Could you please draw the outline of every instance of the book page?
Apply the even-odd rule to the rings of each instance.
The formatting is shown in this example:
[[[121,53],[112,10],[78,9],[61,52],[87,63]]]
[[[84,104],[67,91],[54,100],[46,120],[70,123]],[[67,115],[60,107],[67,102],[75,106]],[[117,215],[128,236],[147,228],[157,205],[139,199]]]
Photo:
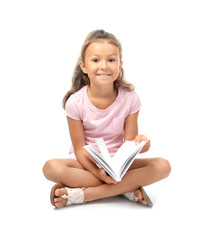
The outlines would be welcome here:
[[[111,163],[111,167],[116,173],[121,174],[123,167],[130,159],[134,160],[135,157],[140,151],[143,147],[145,145],[146,141],[143,141],[137,145],[136,146],[135,141],[125,141],[122,145],[118,150],[115,155],[112,159]],[[129,168],[128,166],[127,170]]]
[[[97,150],[91,145],[86,145],[82,148],[85,148],[94,159],[96,161],[95,164],[100,168],[104,168],[107,173],[115,179],[116,177],[116,175],[112,168],[111,169],[110,164],[106,163],[108,162],[104,160],[103,156],[100,155],[102,154],[99,154]]]
[[[103,157],[106,162],[110,162],[110,155],[103,139],[104,138],[96,138],[95,141],[98,146],[98,147],[100,150]]]
[[[120,177],[122,178],[127,171],[128,169],[136,158],[139,153],[143,147],[145,145],[146,141],[142,141],[138,146],[139,146],[136,150],[127,160],[123,165],[120,171]]]

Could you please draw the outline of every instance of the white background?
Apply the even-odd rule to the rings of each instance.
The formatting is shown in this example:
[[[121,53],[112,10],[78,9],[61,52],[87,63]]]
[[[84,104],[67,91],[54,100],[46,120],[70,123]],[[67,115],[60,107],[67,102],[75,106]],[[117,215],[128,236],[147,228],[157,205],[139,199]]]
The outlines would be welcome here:
[[[210,163],[210,124],[211,120],[210,113],[211,47],[211,13],[210,1],[179,0],[175,1],[135,1],[112,0],[100,1],[94,0],[60,1],[48,0],[26,1],[5,1],[0,2],[0,96],[1,122],[0,126],[1,148],[1,195],[0,200],[1,234],[6,234],[4,239],[69,239],[74,237],[91,239],[137,239],[189,239],[193,238],[210,239]],[[122,42],[124,67],[127,80],[135,84],[143,105],[139,119],[139,132],[151,138],[152,148],[144,155],[148,157],[160,156],[168,159],[173,167],[169,178],[145,188],[154,203],[154,207],[150,209],[121,198],[115,197],[81,205],[67,207],[57,211],[50,205],[49,194],[53,183],[47,181],[42,174],[42,167],[47,159],[66,156],[70,143],[66,120],[61,104],[62,97],[70,87],[73,70],[83,42],[87,34],[94,29],[103,29],[114,34]]]

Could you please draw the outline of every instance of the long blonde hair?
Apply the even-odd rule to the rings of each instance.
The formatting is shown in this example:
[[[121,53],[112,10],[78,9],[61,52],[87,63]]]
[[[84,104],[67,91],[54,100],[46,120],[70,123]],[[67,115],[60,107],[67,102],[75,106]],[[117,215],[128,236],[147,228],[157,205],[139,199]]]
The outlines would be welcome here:
[[[105,40],[113,44],[118,47],[120,56],[120,62],[122,59],[122,48],[120,43],[116,37],[112,34],[104,31],[105,30],[97,30],[90,32],[83,43],[80,56],[76,64],[73,75],[72,80],[72,85],[71,89],[67,92],[63,98],[63,108],[65,108],[65,105],[69,97],[74,93],[81,89],[84,85],[89,85],[90,81],[88,75],[83,72],[80,66],[80,61],[84,62],[85,60],[85,53],[88,46],[92,43],[99,40]],[[114,82],[114,88],[118,89],[120,86],[130,91],[134,90],[134,86],[130,83],[127,82],[124,77],[124,71],[122,67],[120,73],[118,77]]]

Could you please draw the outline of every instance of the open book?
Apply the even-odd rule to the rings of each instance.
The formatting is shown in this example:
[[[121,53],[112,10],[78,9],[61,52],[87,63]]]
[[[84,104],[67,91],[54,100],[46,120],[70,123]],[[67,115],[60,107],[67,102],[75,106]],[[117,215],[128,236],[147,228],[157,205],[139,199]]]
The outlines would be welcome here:
[[[118,182],[121,181],[121,180],[128,169],[135,159],[135,158],[139,153],[143,147],[145,145],[146,141],[142,141],[137,145],[136,146],[135,141],[125,141],[121,146],[113,157],[110,157],[110,155],[107,149],[104,141],[103,138],[98,138],[96,139],[95,140],[97,145],[101,152],[101,154],[91,145],[85,145],[84,147],[90,154],[94,159],[96,164],[99,168],[104,168],[107,173],[114,179]]]

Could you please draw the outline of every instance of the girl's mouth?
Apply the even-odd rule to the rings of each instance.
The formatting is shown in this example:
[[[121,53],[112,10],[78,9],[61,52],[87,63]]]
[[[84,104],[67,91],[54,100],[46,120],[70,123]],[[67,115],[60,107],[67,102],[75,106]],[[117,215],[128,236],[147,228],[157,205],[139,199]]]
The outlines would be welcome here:
[[[97,74],[97,76],[104,77],[112,76],[110,75],[112,74],[107,74],[103,73],[105,74]]]

